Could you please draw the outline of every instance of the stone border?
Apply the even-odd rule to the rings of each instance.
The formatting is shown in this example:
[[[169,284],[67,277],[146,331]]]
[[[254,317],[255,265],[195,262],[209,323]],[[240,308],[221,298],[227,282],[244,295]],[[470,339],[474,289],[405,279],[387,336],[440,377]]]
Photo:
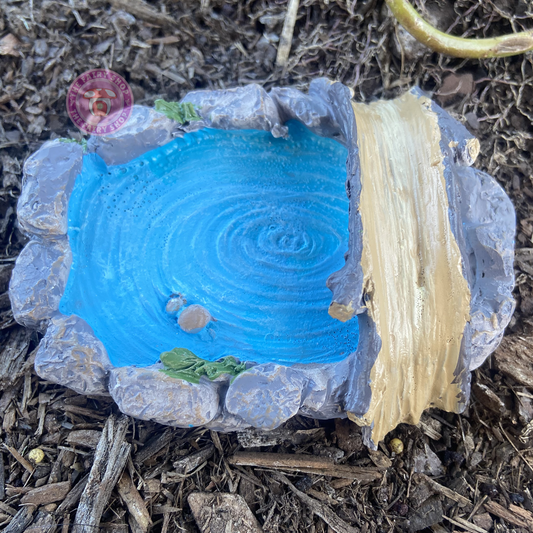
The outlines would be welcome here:
[[[286,120],[297,119],[315,133],[338,140],[348,148],[347,191],[350,201],[350,248],[343,271],[345,278],[341,288],[334,276],[328,281],[335,303],[355,302],[361,331],[358,350],[339,363],[284,366],[272,363],[255,366],[232,381],[226,375],[212,382],[203,377],[198,385],[171,378],[160,372],[161,364],[143,368],[112,366],[102,343],[97,339],[89,325],[79,317],[62,315],[58,310],[72,261],[67,232],[68,203],[76,177],[81,170],[84,151],[79,144],[57,140],[45,143],[25,164],[23,188],[18,205],[19,226],[31,239],[16,261],[9,292],[15,319],[25,326],[46,332],[36,355],[35,368],[41,377],[84,394],[100,395],[110,393],[122,412],[141,419],[179,427],[204,426],[224,432],[249,427],[273,429],[296,414],[325,419],[346,416],[346,411],[362,417],[370,403],[370,372],[380,348],[380,340],[365,310],[362,292],[361,243],[355,236],[361,228],[358,206],[360,190],[356,126],[348,87],[321,78],[311,83],[308,95],[291,88],[276,88],[267,94],[258,84],[224,91],[193,91],[183,99],[198,106],[201,119],[184,128],[150,108],[135,106],[129,123],[118,132],[106,137],[92,137],[87,144],[88,151],[100,155],[107,165],[123,164],[188,132],[207,127],[226,129],[257,129],[269,131],[276,137],[287,136]],[[460,368],[456,371],[464,392],[464,405],[468,399],[470,371],[480,365],[498,344],[514,310],[513,289],[514,210],[510,200],[492,177],[468,166],[475,161],[477,142],[465,128],[434,104],[439,119],[452,226],[462,252],[464,271],[472,293],[471,320],[465,331]],[[365,444],[375,447],[367,432]]]

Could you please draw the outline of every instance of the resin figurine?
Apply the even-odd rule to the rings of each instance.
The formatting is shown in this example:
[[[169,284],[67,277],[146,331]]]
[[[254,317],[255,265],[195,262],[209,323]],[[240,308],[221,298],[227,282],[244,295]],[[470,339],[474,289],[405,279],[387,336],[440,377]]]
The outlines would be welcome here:
[[[123,413],[179,427],[200,425],[224,432],[249,427],[273,429],[296,414],[323,419],[348,416],[363,427],[366,445],[374,447],[400,422],[417,423],[425,408],[436,407],[457,413],[465,408],[470,393],[470,374],[496,348],[513,313],[513,257],[515,214],[510,200],[492,177],[472,167],[479,150],[479,141],[417,88],[392,101],[355,104],[347,87],[318,78],[305,93],[286,87],[267,92],[257,85],[222,91],[195,91],[184,97],[185,120],[173,120],[172,103],[158,106],[164,113],[136,105],[128,124],[110,137],[92,137],[86,146],[60,140],[48,142],[26,162],[18,213],[20,227],[31,239],[18,258],[9,290],[16,321],[45,333],[35,359],[39,376],[86,394],[111,394]]]

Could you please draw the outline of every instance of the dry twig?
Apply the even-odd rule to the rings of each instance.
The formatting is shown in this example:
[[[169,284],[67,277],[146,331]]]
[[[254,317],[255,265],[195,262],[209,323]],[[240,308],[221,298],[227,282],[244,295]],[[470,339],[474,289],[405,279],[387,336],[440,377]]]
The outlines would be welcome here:
[[[230,464],[245,466],[250,466],[282,470],[294,471],[347,479],[356,480],[362,483],[368,483],[382,478],[382,472],[376,468],[357,467],[348,465],[338,465],[329,459],[309,455],[266,453],[244,452],[240,452],[227,459]]]
[[[299,5],[299,0],[289,0],[286,14],[277,52],[276,64],[279,66],[284,67],[287,63],[291,47],[295,23],[296,23],[297,13]]]

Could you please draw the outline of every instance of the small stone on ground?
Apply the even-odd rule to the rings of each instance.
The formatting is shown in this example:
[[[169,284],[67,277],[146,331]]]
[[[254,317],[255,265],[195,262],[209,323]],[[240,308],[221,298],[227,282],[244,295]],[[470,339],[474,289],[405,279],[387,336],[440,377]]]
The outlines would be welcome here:
[[[226,533],[230,531],[233,533],[262,533],[263,531],[257,520],[250,510],[245,501],[241,496],[232,494],[222,494],[200,493],[196,492],[191,494],[188,498],[188,502],[201,533]]]

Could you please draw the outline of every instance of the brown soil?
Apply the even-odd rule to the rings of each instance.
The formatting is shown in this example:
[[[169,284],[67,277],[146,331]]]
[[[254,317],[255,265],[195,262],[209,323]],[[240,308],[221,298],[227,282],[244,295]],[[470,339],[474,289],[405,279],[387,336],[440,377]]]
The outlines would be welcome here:
[[[432,525],[427,531],[532,531],[533,429],[533,186],[531,159],[533,148],[533,67],[531,54],[507,59],[471,61],[442,57],[412,43],[394,23],[381,0],[301,0],[289,62],[285,70],[275,66],[276,50],[286,8],[285,0],[154,1],[152,11],[143,10],[139,0],[32,0],[3,0],[0,4],[0,164],[3,172],[0,193],[0,444],[0,530],[11,531],[69,531],[76,507],[64,503],[91,469],[97,441],[108,416],[117,411],[112,401],[83,397],[37,378],[31,360],[40,337],[14,323],[6,290],[12,266],[25,241],[15,224],[23,161],[47,139],[81,136],[66,115],[65,96],[72,79],[89,68],[111,68],[127,78],[138,104],[151,105],[156,98],[176,100],[197,88],[227,88],[254,82],[267,87],[287,85],[305,89],[310,80],[323,75],[353,87],[357,101],[395,97],[417,83],[481,139],[481,155],[476,165],[496,177],[511,197],[517,209],[516,312],[500,350],[473,375],[473,398],[463,415],[431,411],[418,427],[403,425],[388,435],[377,454],[363,448],[358,427],[347,421],[318,422],[296,416],[276,440],[249,451],[322,456],[340,464],[379,470],[379,480],[350,481],[326,469],[327,475],[283,469],[286,478],[270,468],[238,465],[234,455],[255,436],[220,435],[203,429],[171,430],[156,424],[131,419],[125,440],[133,446],[124,477],[105,505],[100,531],[143,531],[141,514],[135,521],[129,494],[136,492],[153,523],[152,531],[198,531],[186,497],[195,491],[241,494],[266,532],[341,532],[346,524],[361,532],[419,529]],[[533,28],[533,6],[529,0],[437,0],[417,3],[419,9],[443,30],[473,38]],[[189,472],[182,462],[199,449],[205,459]],[[402,454],[392,455],[388,443],[398,437],[405,447]],[[27,454],[36,447],[45,452],[44,460],[34,465]],[[331,513],[343,523],[332,523]],[[43,491],[26,494],[39,486]],[[415,473],[424,469],[428,477]]]

